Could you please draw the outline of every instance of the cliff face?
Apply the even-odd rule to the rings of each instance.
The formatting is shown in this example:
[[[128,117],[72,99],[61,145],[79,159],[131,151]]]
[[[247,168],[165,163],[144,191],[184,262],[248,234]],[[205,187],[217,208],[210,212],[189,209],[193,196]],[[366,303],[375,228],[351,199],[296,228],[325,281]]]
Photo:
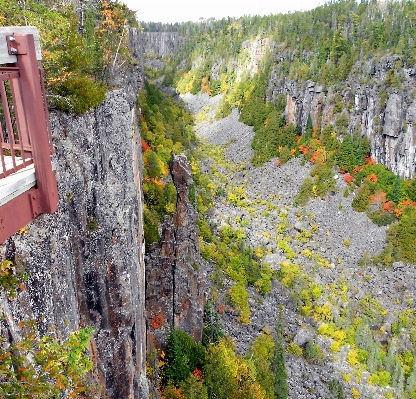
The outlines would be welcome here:
[[[310,113],[313,125],[319,125],[320,120],[323,127],[330,124],[341,126],[345,133],[351,134],[355,132],[362,136],[367,136],[371,143],[371,154],[377,163],[383,164],[403,178],[413,178],[416,174],[416,101],[413,93],[416,86],[416,72],[412,69],[402,69],[394,73],[401,77],[401,83],[394,86],[389,86],[388,79],[388,71],[395,67],[396,57],[385,57],[377,61],[371,60],[363,64],[360,70],[355,70],[346,81],[330,87],[318,85],[311,81],[299,82],[289,79],[279,78],[277,70],[279,59],[283,59],[286,55],[275,55],[274,69],[269,77],[268,100],[273,102],[279,94],[285,94],[287,98],[286,115],[287,121],[305,127]]]
[[[173,54],[177,55],[182,48],[185,41],[177,32],[144,32],[142,33],[136,33],[134,41],[135,43],[135,47],[140,49],[140,53],[141,52],[146,55],[156,55],[161,57],[165,57],[169,55]]]
[[[51,117],[54,144],[56,149],[54,159],[59,189],[59,209],[54,215],[43,215],[28,226],[28,233],[23,236],[15,236],[8,244],[9,249],[15,246],[15,257],[23,261],[30,276],[26,289],[11,305],[16,318],[33,318],[40,321],[41,332],[54,325],[64,334],[84,326],[93,325],[95,329],[91,350],[95,366],[94,377],[101,386],[101,397],[112,398],[147,398],[147,381],[145,375],[145,349],[143,232],[140,165],[140,139],[136,128],[135,113],[129,104],[127,95],[119,90],[108,93],[106,100],[94,110],[85,115],[77,117],[71,115],[55,114]]]
[[[164,348],[166,344],[166,339],[172,326],[176,329],[181,329],[189,333],[197,342],[202,340],[203,314],[205,302],[205,285],[198,239],[197,214],[188,199],[188,187],[192,184],[191,169],[185,155],[174,156],[171,165],[171,174],[178,193],[177,209],[172,219],[166,215],[162,229],[161,240],[157,243],[152,244],[146,262],[146,301],[148,353],[154,348]]]

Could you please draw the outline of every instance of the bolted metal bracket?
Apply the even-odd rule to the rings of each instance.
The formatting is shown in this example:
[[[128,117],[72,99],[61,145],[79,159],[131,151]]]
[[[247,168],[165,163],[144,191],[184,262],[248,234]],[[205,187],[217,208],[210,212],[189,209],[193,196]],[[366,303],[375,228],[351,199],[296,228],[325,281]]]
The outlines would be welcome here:
[[[23,44],[19,43],[19,38],[20,34],[18,32],[17,34],[11,35],[6,36],[7,45],[8,47],[8,51],[9,55],[24,55],[28,53],[26,46]]]
[[[36,191],[32,191],[32,192],[27,195],[29,195],[32,213],[33,218],[35,218],[41,214],[40,202],[39,201],[37,189]]]

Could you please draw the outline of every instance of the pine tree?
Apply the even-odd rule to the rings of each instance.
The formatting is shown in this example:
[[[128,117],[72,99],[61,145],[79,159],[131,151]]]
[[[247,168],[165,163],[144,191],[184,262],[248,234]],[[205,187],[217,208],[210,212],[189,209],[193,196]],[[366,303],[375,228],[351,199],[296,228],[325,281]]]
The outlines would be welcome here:
[[[221,338],[225,336],[223,332],[222,332],[219,315],[212,305],[210,301],[208,300],[205,305],[204,312],[204,322],[202,342],[203,345],[206,346],[211,343],[215,343]]]
[[[394,181],[392,191],[392,201],[395,201],[393,202],[398,203],[400,199],[401,195],[401,179],[399,175],[400,174],[397,174]]]
[[[177,332],[172,328],[169,335],[166,350],[166,358],[167,362],[163,370],[163,379],[165,384],[171,382],[177,386],[180,382],[185,380],[190,373],[186,363],[186,359],[184,355],[180,346],[179,338]]]
[[[275,398],[280,399],[287,399],[288,397],[287,373],[284,355],[283,338],[283,334],[284,324],[282,306],[280,309],[275,331],[276,335],[275,340],[275,346],[274,355],[271,363],[271,367],[274,373],[275,378],[274,385]]]
[[[305,132],[303,134],[305,139],[310,139],[312,136],[313,129],[312,122],[311,114],[308,114],[308,119],[306,122]]]

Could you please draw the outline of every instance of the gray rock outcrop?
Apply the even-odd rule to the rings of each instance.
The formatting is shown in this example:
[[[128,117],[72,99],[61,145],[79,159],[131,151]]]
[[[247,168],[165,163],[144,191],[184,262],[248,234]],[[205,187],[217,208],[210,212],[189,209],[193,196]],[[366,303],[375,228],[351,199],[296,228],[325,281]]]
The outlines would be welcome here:
[[[361,71],[358,67],[349,74],[347,80],[326,88],[311,81],[299,82],[286,78],[279,77],[279,60],[287,58],[285,54],[274,54],[274,63],[275,69],[270,73],[268,89],[268,101],[275,101],[278,95],[285,94],[287,103],[285,114],[288,123],[294,123],[304,128],[310,114],[313,126],[320,125],[320,120],[323,127],[330,125],[338,126],[337,131],[343,130],[343,134],[357,134],[368,137],[371,143],[371,154],[375,161],[384,165],[404,178],[412,178],[416,176],[416,148],[415,103],[412,92],[415,82],[415,75],[404,69],[394,72],[400,75],[403,82],[400,87],[390,87],[386,79],[387,73],[394,65],[395,57],[383,57],[377,63],[373,60],[368,61]]]
[[[34,319],[38,321],[41,334],[54,325],[65,336],[70,332],[89,325],[94,326],[95,332],[91,343],[94,383],[100,385],[99,397],[114,398],[148,398],[145,370],[144,274],[142,205],[141,190],[141,158],[140,141],[135,120],[135,112],[130,106],[126,94],[121,91],[108,92],[106,100],[94,110],[82,116],[76,116],[57,113],[51,116],[53,140],[56,151],[53,161],[56,171],[60,199],[58,211],[52,215],[43,215],[30,224],[26,235],[16,235],[9,244],[9,248],[15,247],[15,256],[30,275],[26,288],[10,306],[16,319]]]
[[[172,220],[169,216],[165,217],[160,241],[151,245],[149,254],[146,260],[146,301],[148,350],[149,354],[154,348],[165,348],[167,336],[172,327],[186,331],[197,341],[201,341],[203,325],[203,312],[205,304],[205,278],[199,246],[197,219],[197,213],[190,203],[188,197],[188,188],[193,182],[191,175],[191,168],[184,154],[173,157],[171,164],[171,174],[178,193],[177,207]]]

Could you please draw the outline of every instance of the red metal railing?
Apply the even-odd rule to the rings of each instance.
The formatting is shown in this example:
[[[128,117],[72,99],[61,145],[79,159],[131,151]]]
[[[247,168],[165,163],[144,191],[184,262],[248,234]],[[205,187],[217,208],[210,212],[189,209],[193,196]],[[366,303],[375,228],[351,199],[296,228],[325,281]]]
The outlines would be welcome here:
[[[12,175],[21,169],[33,164],[35,173],[36,185],[26,191],[17,194],[0,205],[0,243],[43,213],[53,213],[57,210],[58,196],[56,180],[52,168],[50,155],[54,152],[52,142],[50,125],[43,79],[43,70],[38,69],[36,51],[33,34],[16,32],[12,35],[6,36],[9,52],[17,57],[15,62],[4,68],[0,68],[0,180],[8,182],[2,179],[13,179]]]
[[[22,98],[19,78],[20,76],[18,68],[0,68],[0,95],[1,99],[0,108],[0,143],[1,147],[0,158],[0,179],[8,176],[24,168],[33,163],[32,154],[32,149],[30,145],[30,137],[28,133],[27,123],[25,115],[23,111],[21,98]]]
[[[2,151],[0,153],[0,179],[8,176],[24,168],[33,163],[32,154],[32,150],[26,117],[22,103],[22,91],[19,78],[20,76],[18,68],[0,68],[0,143]],[[49,143],[50,153],[54,153],[54,149],[52,143],[51,132],[43,78],[44,72],[40,68],[39,75],[42,92],[43,106]]]

